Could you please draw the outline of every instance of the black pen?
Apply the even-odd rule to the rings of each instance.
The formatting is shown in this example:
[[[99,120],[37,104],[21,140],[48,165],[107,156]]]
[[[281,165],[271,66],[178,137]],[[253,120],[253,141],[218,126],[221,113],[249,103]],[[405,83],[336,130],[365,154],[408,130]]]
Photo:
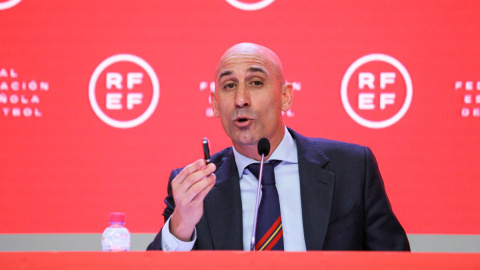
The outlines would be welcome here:
[[[204,158],[206,162],[207,166],[210,162],[210,146],[209,141],[205,136],[203,139],[203,146]]]

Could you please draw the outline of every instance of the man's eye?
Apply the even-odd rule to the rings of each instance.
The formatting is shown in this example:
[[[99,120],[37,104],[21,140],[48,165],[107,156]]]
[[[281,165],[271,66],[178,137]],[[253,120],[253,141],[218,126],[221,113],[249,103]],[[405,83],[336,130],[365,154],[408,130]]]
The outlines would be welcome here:
[[[257,86],[261,86],[264,84],[260,81],[252,81],[252,83],[253,85],[259,87]]]
[[[226,89],[231,89],[235,87],[235,84],[234,83],[231,83],[227,84],[223,87]]]

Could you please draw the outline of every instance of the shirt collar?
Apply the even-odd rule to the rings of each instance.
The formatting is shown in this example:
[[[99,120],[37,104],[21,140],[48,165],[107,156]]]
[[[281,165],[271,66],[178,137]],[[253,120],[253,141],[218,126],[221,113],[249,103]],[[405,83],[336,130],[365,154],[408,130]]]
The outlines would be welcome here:
[[[282,140],[278,146],[274,151],[267,161],[270,160],[282,160],[283,162],[294,163],[298,163],[297,149],[295,141],[291,135],[285,126],[285,132],[284,136]],[[244,169],[249,165],[253,163],[260,163],[255,160],[245,156],[241,154],[232,146],[233,151],[238,171],[239,176],[241,179]]]

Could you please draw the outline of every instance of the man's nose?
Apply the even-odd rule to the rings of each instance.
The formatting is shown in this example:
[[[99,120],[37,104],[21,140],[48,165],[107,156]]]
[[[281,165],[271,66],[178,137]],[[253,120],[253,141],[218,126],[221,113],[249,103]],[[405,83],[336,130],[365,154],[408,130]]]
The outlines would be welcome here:
[[[235,94],[235,105],[238,107],[242,108],[250,105],[250,97],[248,88],[242,84],[240,84],[237,89],[236,93]]]

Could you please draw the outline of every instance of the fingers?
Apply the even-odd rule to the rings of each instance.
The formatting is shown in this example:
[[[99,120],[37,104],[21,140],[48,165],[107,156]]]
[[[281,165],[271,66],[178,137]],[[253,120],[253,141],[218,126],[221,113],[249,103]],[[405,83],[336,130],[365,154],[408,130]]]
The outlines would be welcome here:
[[[201,204],[206,196],[208,194],[215,184],[216,176],[215,174],[210,174],[209,176],[193,185],[187,192],[186,196],[187,200],[189,200],[194,204]]]
[[[189,165],[182,170],[172,182],[172,187],[176,192],[181,193],[187,192],[192,186],[198,182],[214,172],[216,168],[215,164],[211,163],[207,165],[203,159],[195,162]]]
[[[179,184],[181,184],[188,176],[197,171],[200,169],[204,168],[206,165],[206,164],[205,160],[201,159],[199,159],[193,163],[188,165],[175,177],[174,181],[175,181]]]
[[[184,181],[181,187],[176,190],[179,192],[183,205],[185,205],[193,203],[199,203],[203,202],[204,197],[205,197],[214,185],[216,177],[213,173],[204,177],[199,180],[194,182],[190,185],[189,179]]]
[[[203,159],[200,159],[191,164],[187,166],[176,176],[172,182],[172,190],[173,194],[176,204],[180,204],[184,205],[189,204],[194,197],[199,193],[209,186],[213,187],[212,182],[214,185],[215,176],[212,177],[212,173],[214,172],[216,168],[215,164],[211,163],[207,165]]]

